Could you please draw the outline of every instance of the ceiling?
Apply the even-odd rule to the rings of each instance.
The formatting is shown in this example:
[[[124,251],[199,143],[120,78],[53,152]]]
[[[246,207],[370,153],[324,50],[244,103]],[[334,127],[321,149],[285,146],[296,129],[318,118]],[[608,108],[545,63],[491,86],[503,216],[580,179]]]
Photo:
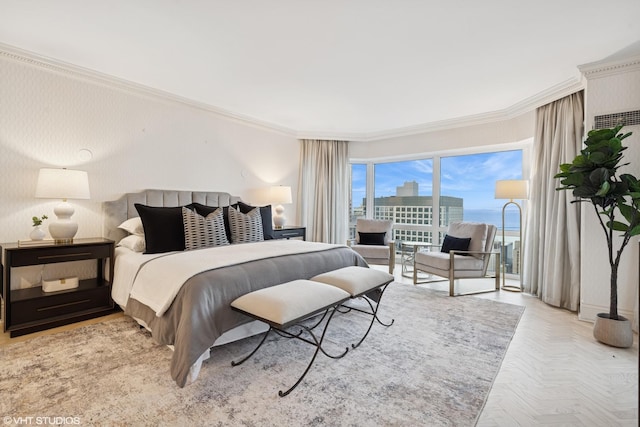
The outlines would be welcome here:
[[[543,0],[526,2],[510,0],[325,0],[321,1],[301,0],[108,0],[0,0],[0,43],[44,57],[166,92],[238,117],[306,137],[317,135],[366,139],[390,133],[490,114],[503,114],[532,99],[580,83],[579,65],[601,60],[640,40],[640,0]]]

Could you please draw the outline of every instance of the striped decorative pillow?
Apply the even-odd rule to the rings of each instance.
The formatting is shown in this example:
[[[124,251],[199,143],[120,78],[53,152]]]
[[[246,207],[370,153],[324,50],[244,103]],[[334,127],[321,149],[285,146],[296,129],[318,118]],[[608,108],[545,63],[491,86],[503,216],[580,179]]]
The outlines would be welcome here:
[[[223,212],[222,208],[217,209],[205,217],[189,209],[183,207],[182,212],[185,237],[185,249],[190,250],[215,246],[219,246],[230,245],[226,236],[224,224]]]
[[[231,205],[228,212],[229,216],[229,222],[231,234],[231,239],[233,243],[244,243],[262,241],[264,240],[264,236],[260,211],[258,208],[251,210],[245,215]]]

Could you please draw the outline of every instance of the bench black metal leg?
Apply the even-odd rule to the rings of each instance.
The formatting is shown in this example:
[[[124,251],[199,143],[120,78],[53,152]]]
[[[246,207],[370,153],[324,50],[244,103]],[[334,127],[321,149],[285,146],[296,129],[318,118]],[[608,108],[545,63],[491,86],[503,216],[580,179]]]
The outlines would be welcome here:
[[[285,391],[280,390],[278,394],[281,398],[287,395],[299,385],[310,369],[320,351],[328,357],[335,359],[341,358],[346,355],[349,349],[348,346],[341,354],[335,355],[328,354],[322,347],[323,341],[329,325],[336,311],[334,307],[330,307],[323,315],[321,320],[327,318],[325,326],[319,339],[311,330],[315,328],[321,323],[319,321],[310,327],[301,324],[293,325],[302,328],[296,334],[271,326],[255,349],[249,354],[240,360],[231,362],[231,366],[237,366],[243,363],[255,354],[259,348],[263,345],[270,332],[274,332],[281,336],[288,338],[295,338],[313,345],[317,348],[316,349],[311,360],[305,370],[295,383],[295,384]],[[300,335],[304,330],[312,337],[312,341]]]
[[[359,340],[357,344],[353,344],[351,345],[353,349],[357,348],[365,339],[368,335],[373,325],[374,321],[379,321],[377,322],[386,327],[392,326],[395,320],[396,319],[392,319],[390,323],[385,323],[380,320],[377,314],[378,309],[380,305],[380,302],[389,284],[386,284],[382,289],[379,297],[377,303],[376,301],[375,307],[369,298],[363,297],[365,301],[370,305],[371,312],[369,312],[352,307],[352,309],[372,316],[371,321],[366,332],[363,337]]]
[[[314,334],[310,330],[306,328],[315,341],[316,349],[311,360],[303,373],[296,382],[295,384],[285,391],[280,390],[277,394],[281,397],[286,396],[297,387],[306,375],[310,369],[317,356],[318,352],[322,350],[325,355],[328,355],[322,348],[322,344],[327,330],[332,318],[335,313],[335,310],[331,310],[331,313],[328,319],[321,336],[319,342]],[[336,357],[328,356],[334,358],[339,358],[344,356],[348,352],[348,348],[346,348],[344,353]],[[306,342],[311,342],[307,340],[303,340]]]
[[[257,351],[263,344],[266,340],[266,339],[269,334],[273,329],[271,326],[268,331],[267,331],[258,345],[252,352],[242,359],[236,362],[237,361],[232,361],[231,364],[233,366],[237,366],[243,363],[255,354]]]

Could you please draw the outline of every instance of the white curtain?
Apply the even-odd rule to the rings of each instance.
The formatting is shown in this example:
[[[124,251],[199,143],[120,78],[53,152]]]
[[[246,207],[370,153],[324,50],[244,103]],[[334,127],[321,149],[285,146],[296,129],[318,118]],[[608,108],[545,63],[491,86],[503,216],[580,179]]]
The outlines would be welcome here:
[[[584,116],[583,95],[582,91],[541,107],[537,109],[534,141],[529,213],[527,217],[527,237],[524,254],[524,287],[526,291],[536,295],[548,304],[574,311],[579,309],[580,273],[580,203],[571,203],[574,198],[570,191],[555,191],[559,185],[558,180],[553,178],[562,163],[570,163],[579,154],[582,145]]]
[[[301,151],[298,193],[298,210],[301,214],[303,225],[307,227],[307,239],[312,241],[344,244],[348,236],[349,171],[348,154],[348,142],[331,140],[301,140]]]

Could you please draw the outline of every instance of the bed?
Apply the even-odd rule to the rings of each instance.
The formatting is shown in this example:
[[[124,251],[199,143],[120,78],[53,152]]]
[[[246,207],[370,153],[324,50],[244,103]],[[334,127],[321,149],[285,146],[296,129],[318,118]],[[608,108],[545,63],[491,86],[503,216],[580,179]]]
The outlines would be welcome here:
[[[208,247],[195,250],[179,250],[144,253],[126,244],[132,234],[119,227],[128,220],[138,217],[140,207],[174,208],[193,204],[214,208],[242,204],[240,198],[221,192],[202,192],[159,190],[145,190],[140,192],[126,194],[117,200],[103,203],[104,235],[118,242],[113,277],[112,297],[125,313],[150,330],[154,341],[174,348],[169,371],[178,386],[183,387],[196,379],[203,360],[207,359],[211,347],[258,333],[267,328],[230,309],[230,303],[238,297],[255,290],[298,279],[307,279],[322,273],[349,266],[368,266],[363,258],[347,246],[289,240],[273,240]],[[267,229],[271,227],[270,207],[259,209],[267,219],[263,233],[265,239],[269,238]],[[247,215],[254,215],[257,210],[247,210]],[[153,229],[145,223],[145,231]]]

